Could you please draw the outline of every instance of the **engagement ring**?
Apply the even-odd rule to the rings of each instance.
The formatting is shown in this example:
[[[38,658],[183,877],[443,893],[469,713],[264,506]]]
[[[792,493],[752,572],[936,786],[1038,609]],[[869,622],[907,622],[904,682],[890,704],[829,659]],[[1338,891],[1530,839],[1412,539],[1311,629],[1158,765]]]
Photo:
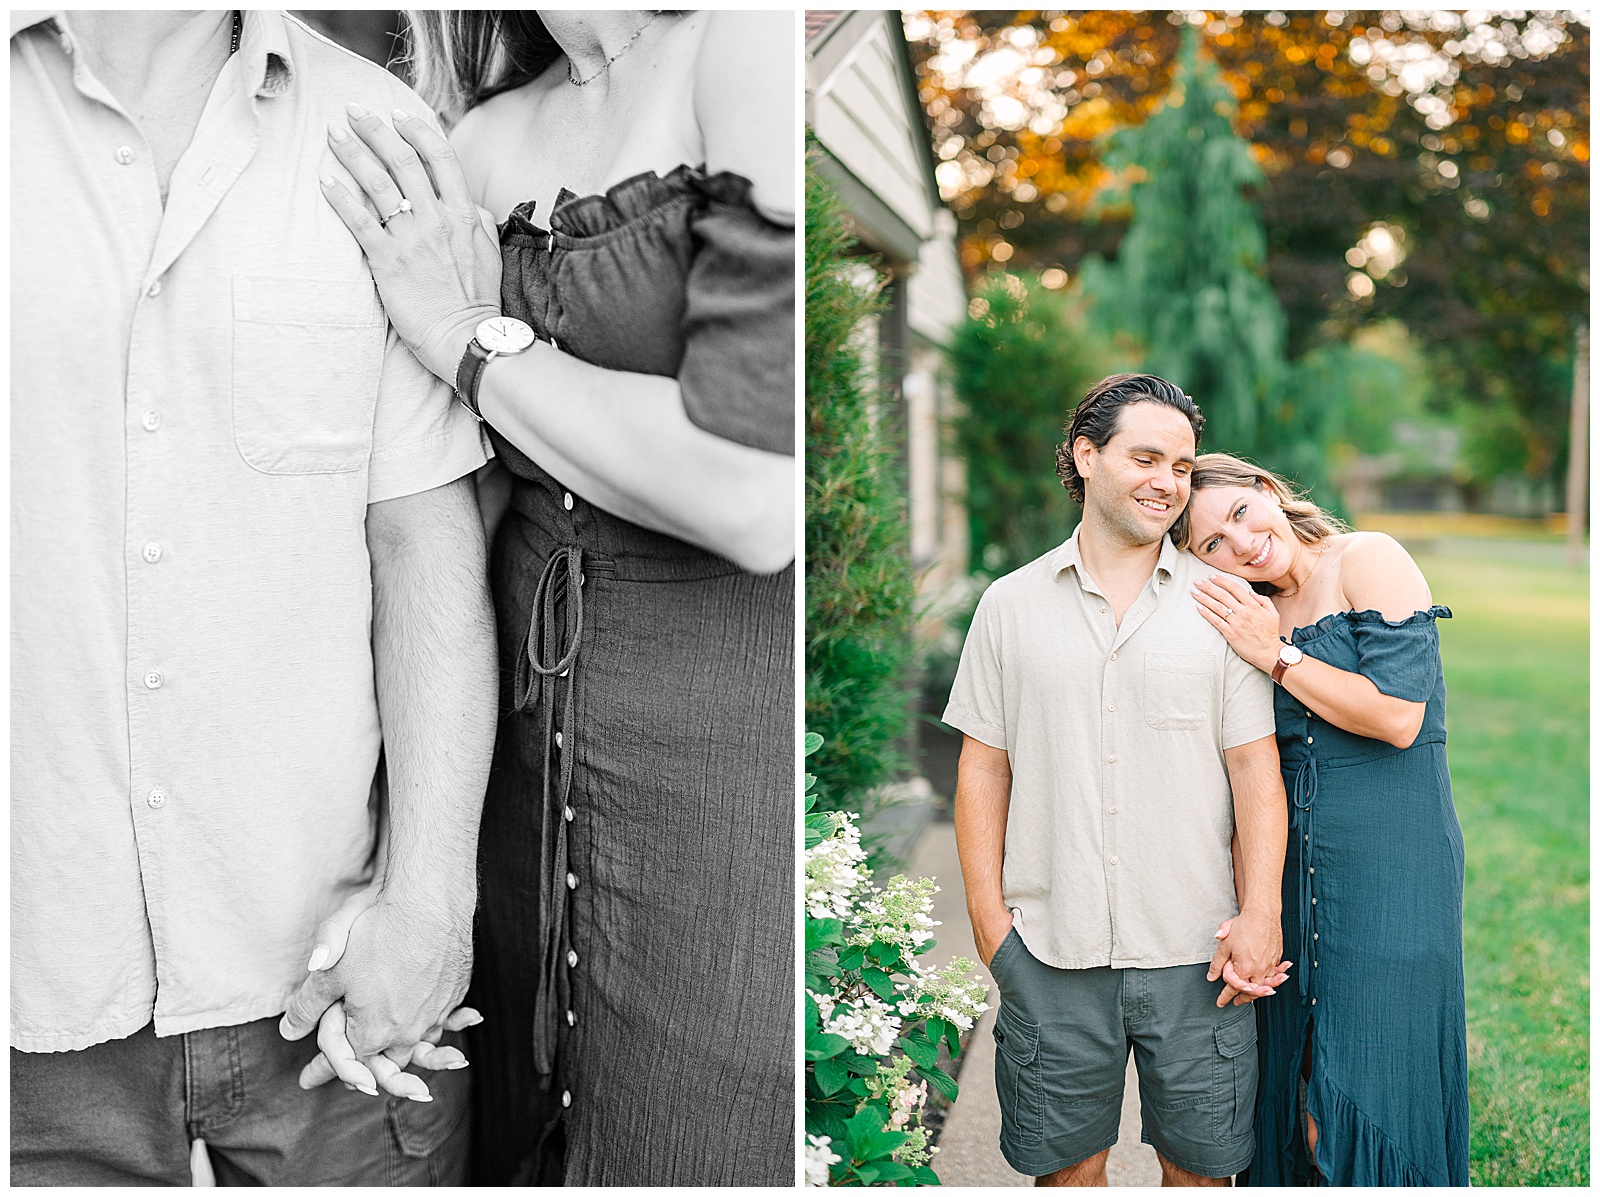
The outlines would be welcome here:
[[[400,213],[413,211],[412,203],[407,198],[402,198],[396,209],[387,215],[379,217],[381,227],[386,227],[387,223]]]

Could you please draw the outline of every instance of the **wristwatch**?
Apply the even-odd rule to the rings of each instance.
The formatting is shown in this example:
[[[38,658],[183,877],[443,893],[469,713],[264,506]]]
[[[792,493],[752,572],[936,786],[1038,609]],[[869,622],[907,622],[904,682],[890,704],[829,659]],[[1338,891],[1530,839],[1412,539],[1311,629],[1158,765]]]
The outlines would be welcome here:
[[[519,355],[536,340],[533,329],[523,321],[508,316],[496,316],[478,323],[473,339],[468,344],[458,367],[455,384],[456,396],[476,419],[483,421],[477,399],[477,390],[483,368],[493,357]]]
[[[1303,652],[1292,644],[1284,643],[1280,648],[1277,662],[1272,671],[1272,681],[1276,684],[1280,684],[1287,669],[1299,663],[1303,658]]]

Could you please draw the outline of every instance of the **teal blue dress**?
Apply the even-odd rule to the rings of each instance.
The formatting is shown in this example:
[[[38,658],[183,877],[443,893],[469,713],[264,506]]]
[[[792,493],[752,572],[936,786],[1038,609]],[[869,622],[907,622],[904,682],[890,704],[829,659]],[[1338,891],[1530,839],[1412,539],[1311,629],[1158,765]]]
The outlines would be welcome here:
[[[1306,1104],[1319,1129],[1315,1161],[1325,1184],[1343,1186],[1467,1185],[1469,1123],[1462,934],[1464,849],[1453,802],[1445,748],[1445,692],[1436,622],[1451,612],[1436,605],[1394,624],[1375,611],[1339,612],[1293,632],[1292,642],[1309,656],[1369,678],[1385,694],[1427,705],[1420,733],[1405,750],[1344,731],[1319,718],[1280,686],[1275,692],[1277,737],[1291,817],[1282,888],[1284,955],[1295,963],[1290,980],[1271,998],[1256,1002],[1260,1071],[1256,1116],[1257,1152],[1239,1183],[1274,1186],[1314,1184],[1299,1113],[1299,1082],[1308,1034],[1314,1059]]]

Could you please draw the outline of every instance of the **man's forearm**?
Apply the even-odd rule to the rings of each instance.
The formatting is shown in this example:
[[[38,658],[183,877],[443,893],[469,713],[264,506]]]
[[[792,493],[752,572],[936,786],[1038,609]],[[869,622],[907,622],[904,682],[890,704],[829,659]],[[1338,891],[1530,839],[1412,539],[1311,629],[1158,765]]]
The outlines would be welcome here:
[[[494,742],[497,689],[494,623],[487,586],[485,546],[471,476],[434,490],[370,506],[366,533],[372,562],[374,669],[389,781],[390,835],[384,897],[415,908],[469,922],[475,904],[477,835]]]
[[[1011,777],[1007,754],[968,737],[964,742],[954,806],[955,835],[969,912],[975,919],[1003,909],[1002,878]]]
[[[1287,804],[1275,744],[1270,738],[1234,749],[1226,754],[1234,805],[1236,832],[1236,871],[1242,866],[1242,876],[1235,878],[1241,907],[1277,919],[1281,914],[1282,871],[1287,840]]]

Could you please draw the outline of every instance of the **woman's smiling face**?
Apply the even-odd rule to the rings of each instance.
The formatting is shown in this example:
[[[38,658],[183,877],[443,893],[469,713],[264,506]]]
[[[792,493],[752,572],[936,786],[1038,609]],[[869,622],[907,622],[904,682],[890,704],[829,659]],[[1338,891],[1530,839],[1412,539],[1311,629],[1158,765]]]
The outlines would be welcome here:
[[[1273,581],[1284,576],[1293,561],[1296,539],[1282,510],[1269,490],[1250,487],[1210,487],[1193,490],[1189,511],[1191,534],[1188,548],[1197,558],[1218,569],[1250,581]]]

